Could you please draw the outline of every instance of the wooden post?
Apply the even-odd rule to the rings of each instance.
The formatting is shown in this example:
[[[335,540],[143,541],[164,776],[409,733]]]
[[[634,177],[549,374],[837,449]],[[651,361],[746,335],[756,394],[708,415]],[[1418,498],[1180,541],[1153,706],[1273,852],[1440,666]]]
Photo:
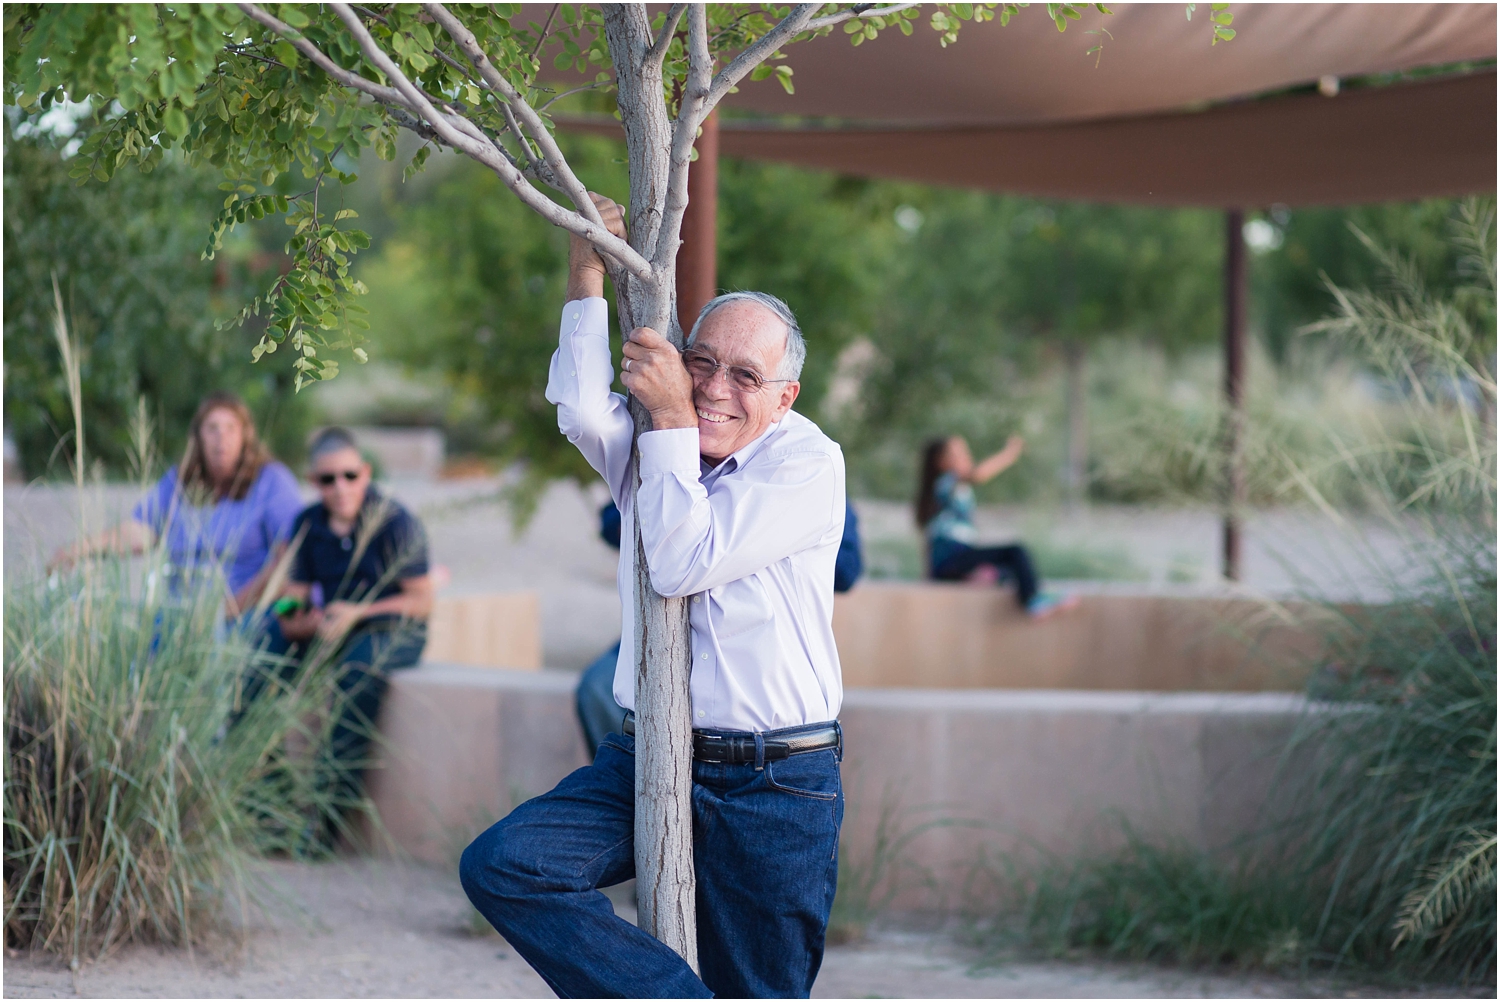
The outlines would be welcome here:
[[[1243,460],[1245,349],[1244,336],[1247,289],[1247,266],[1243,233],[1244,218],[1243,209],[1226,210],[1224,293],[1224,352],[1225,432],[1224,436],[1225,498],[1223,537],[1223,577],[1231,581],[1240,581],[1242,572],[1242,548],[1240,519],[1247,499]]]
[[[689,332],[699,312],[717,294],[716,267],[717,198],[718,188],[717,176],[719,141],[718,115],[716,110],[704,121],[695,146],[698,155],[689,174],[689,201],[682,225],[682,244],[676,260],[676,280],[679,323],[684,332]]]
[[[1075,338],[1065,342],[1064,349],[1066,368],[1068,431],[1066,479],[1067,503],[1070,508],[1079,509],[1086,498],[1087,485],[1088,443],[1086,363],[1086,349],[1082,341]]]

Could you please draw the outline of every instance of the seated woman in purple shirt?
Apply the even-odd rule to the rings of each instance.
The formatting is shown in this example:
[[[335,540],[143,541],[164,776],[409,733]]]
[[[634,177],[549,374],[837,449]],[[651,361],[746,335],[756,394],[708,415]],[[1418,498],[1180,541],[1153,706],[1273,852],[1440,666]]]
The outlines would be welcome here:
[[[200,404],[190,424],[188,447],[181,464],[167,471],[153,490],[134,508],[131,518],[113,528],[59,550],[51,565],[65,567],[93,553],[104,551],[140,554],[163,540],[171,563],[174,587],[179,587],[191,576],[222,571],[228,592],[227,610],[232,616],[255,602],[264,583],[269,555],[289,537],[292,524],[302,507],[295,477],[285,465],[275,460],[259,440],[250,410],[236,395],[220,392],[208,395]]]

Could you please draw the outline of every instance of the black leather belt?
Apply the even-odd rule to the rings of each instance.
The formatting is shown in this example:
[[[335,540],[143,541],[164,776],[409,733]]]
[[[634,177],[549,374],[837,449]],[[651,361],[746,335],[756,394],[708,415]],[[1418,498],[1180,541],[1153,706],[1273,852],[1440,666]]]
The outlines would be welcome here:
[[[709,763],[748,764],[758,762],[757,744],[760,746],[759,761],[778,761],[797,754],[842,747],[841,725],[837,721],[763,732],[756,734],[736,731],[718,732],[693,729],[694,760]],[[627,711],[622,724],[624,735],[635,736],[635,720],[633,712]]]

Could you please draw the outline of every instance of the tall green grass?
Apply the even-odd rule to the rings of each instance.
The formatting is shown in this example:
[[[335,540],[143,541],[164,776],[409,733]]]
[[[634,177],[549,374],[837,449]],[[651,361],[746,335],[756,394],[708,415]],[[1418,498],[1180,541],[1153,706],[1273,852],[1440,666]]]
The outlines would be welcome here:
[[[169,555],[160,546],[139,561],[113,555],[84,562],[68,572],[6,579],[4,595],[4,916],[6,947],[57,952],[76,964],[132,941],[151,940],[190,947],[227,928],[255,897],[250,859],[269,852],[318,851],[314,834],[339,811],[325,749],[338,690],[335,677],[310,657],[307,668],[288,671],[258,651],[255,632],[225,627],[223,582],[216,571],[169,587]],[[76,359],[58,303],[57,334],[75,403],[74,468],[82,513],[85,459]],[[149,464],[148,430],[142,419],[136,437],[143,480]],[[251,702],[243,698],[251,677],[264,680],[264,692]]]
[[[1339,313],[1314,327],[1359,349],[1371,371],[1396,393],[1399,413],[1358,440],[1329,435],[1343,495],[1403,538],[1409,566],[1382,583],[1391,600],[1360,608],[1325,600],[1319,610],[1330,652],[1315,676],[1312,693],[1318,700],[1286,750],[1281,799],[1269,804],[1267,825],[1254,844],[1226,857],[1131,838],[1117,854],[1052,864],[1019,887],[1020,925],[1031,942],[1053,952],[1094,948],[1129,957],[1246,965],[1321,965],[1408,978],[1494,983],[1496,967],[1496,504],[1494,339],[1495,254],[1493,206],[1476,200],[1463,206],[1453,224],[1466,278],[1452,297],[1431,297],[1410,264],[1366,241],[1385,270],[1385,288],[1357,293],[1332,287]],[[1282,454],[1287,475],[1333,522],[1345,523],[1340,506],[1317,487],[1330,478]]]

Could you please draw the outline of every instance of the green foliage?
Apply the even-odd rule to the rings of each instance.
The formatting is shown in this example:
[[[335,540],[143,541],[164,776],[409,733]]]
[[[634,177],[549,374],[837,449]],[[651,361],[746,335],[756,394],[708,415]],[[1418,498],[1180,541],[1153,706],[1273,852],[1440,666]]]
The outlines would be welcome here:
[[[423,181],[399,185],[391,171],[364,171],[364,180],[350,192],[361,197],[365,215],[386,231],[380,252],[358,273],[372,289],[372,347],[424,377],[437,376],[451,392],[443,419],[457,445],[506,459],[526,459],[537,476],[592,476],[575,449],[556,433],[556,410],[542,397],[548,360],[556,347],[557,310],[563,298],[568,239],[502,191],[498,178],[467,161],[444,157]],[[796,312],[810,343],[799,409],[816,412],[841,349],[872,321],[880,302],[884,250],[896,246],[890,208],[900,188],[783,167],[724,162],[720,177],[719,287],[763,289],[783,297]],[[562,144],[574,168],[598,191],[624,188],[623,147],[607,140],[566,136]]]
[[[147,176],[132,168],[120,171],[109,186],[76,186],[67,176],[69,167],[47,135],[18,137],[8,133],[4,169],[4,285],[5,421],[19,448],[24,468],[32,475],[49,474],[55,450],[71,422],[65,382],[52,337],[52,275],[56,273],[80,348],[84,410],[94,418],[90,448],[113,471],[128,468],[130,417],[145,396],[166,457],[180,456],[189,419],[204,392],[221,388],[241,393],[257,416],[262,436],[284,457],[296,457],[312,415],[306,401],[294,399],[289,371],[252,367],[247,352],[215,334],[212,318],[233,309],[276,263],[243,234],[212,264],[198,259],[205,225],[222,198],[212,178],[169,155]]]
[[[858,407],[834,423],[851,454],[851,476],[868,489],[910,482],[920,442],[933,435],[964,433],[981,449],[1015,431],[1036,439],[1047,404],[1036,398],[1034,378],[1056,363],[1055,349],[1068,340],[1090,343],[1127,335],[1179,351],[1212,340],[1217,330],[1221,228],[1214,213],[1195,210],[1168,211],[1047,203],[1022,198],[958,192],[911,193],[913,203],[899,210],[903,222],[869,336],[876,356],[864,374]],[[1020,465],[997,483],[997,490],[1054,480],[1055,454],[1029,448]]]
[[[1273,209],[1261,219],[1270,244],[1254,253],[1250,274],[1253,323],[1277,362],[1285,361],[1301,327],[1325,316],[1336,304],[1325,283],[1325,278],[1343,288],[1379,288],[1384,281],[1379,260],[1370,254],[1350,226],[1373,238],[1381,246],[1398,250],[1416,270],[1423,286],[1435,295],[1449,294],[1460,277],[1457,268],[1460,251],[1449,237],[1450,221],[1455,213],[1455,202],[1447,198],[1343,208]],[[1476,325],[1481,333],[1487,328],[1493,353],[1494,323]]]
[[[1153,845],[1128,832],[1126,846],[1119,852],[1070,864],[1054,863],[1029,878],[1020,899],[1017,921],[1031,944],[1054,957],[1085,950],[1116,958],[1184,964],[1283,967],[1305,960],[1309,945],[1304,931],[1315,908],[1303,888],[1287,876],[1218,863],[1189,847]]]
[[[476,71],[451,38],[417,4],[340,10],[327,5],[273,4],[255,8],[256,18],[231,5],[78,5],[16,4],[5,8],[5,97],[28,123],[64,99],[108,110],[84,136],[70,174],[105,181],[128,162],[150,171],[174,148],[193,166],[209,164],[223,171],[228,192],[204,253],[211,257],[227,229],[271,212],[286,213],[294,232],[285,249],[293,265],[237,317],[267,316],[254,356],[258,359],[289,342],[295,386],[336,376],[342,349],[363,362],[363,312],[352,301],[366,290],[350,273],[350,259],[369,237],[326,220],[317,202],[324,178],[349,183],[355,176],[341,167],[367,147],[385,160],[395,156],[397,130],[407,129],[430,141],[437,139],[431,112],[397,88],[396,72],[490,143],[526,179],[552,185],[556,179],[540,150],[544,136],[524,134],[514,123],[517,102]],[[554,92],[538,83],[542,51],[550,42],[555,67],[596,73],[591,88],[611,87],[611,56],[599,5],[558,5],[544,24],[519,24],[519,4],[454,5],[453,11],[509,87],[544,114]],[[706,7],[710,50],[717,56],[742,50],[793,11],[790,6],[719,4]],[[993,18],[995,4],[938,4],[931,21],[947,45],[963,21]],[[664,95],[673,106],[689,71],[686,38],[680,31],[670,39],[664,58]],[[895,24],[909,34],[914,8],[879,13],[853,12],[856,44]],[[267,191],[296,168],[312,184],[301,192]],[[1050,17],[1078,17],[1071,5],[1051,5]],[[773,65],[772,70],[790,90],[790,68]],[[366,53],[361,34],[384,54]],[[832,23],[798,37],[828,33]],[[668,15],[654,14],[658,32]]]
[[[1404,428],[1453,427],[1455,407],[1485,414],[1483,434],[1417,437],[1373,434],[1339,456],[1372,512],[1403,542],[1404,559],[1422,574],[1380,581],[1392,597],[1379,605],[1356,606],[1326,601],[1315,620],[1328,645],[1310,689],[1317,702],[1287,750],[1268,817],[1280,819],[1236,860],[1211,860],[1192,850],[1132,843],[1120,855],[1054,866],[1029,889],[1027,918],[1033,940],[1051,948],[1088,947],[1134,956],[1245,964],[1316,963],[1385,971],[1401,977],[1494,983],[1497,925],[1494,883],[1496,796],[1496,690],[1495,383],[1469,360],[1474,335],[1462,315],[1494,315],[1494,217],[1485,202],[1460,205],[1453,242],[1459,270],[1446,295],[1432,295],[1414,280],[1412,263],[1372,243],[1389,288],[1383,295],[1334,289],[1340,314],[1320,327],[1360,347],[1371,370],[1403,386]],[[1440,387],[1466,386],[1477,399],[1439,395]]]
[[[420,185],[408,187],[387,183],[365,197],[386,202],[390,233],[379,254],[360,272],[372,289],[372,346],[418,373],[440,378],[451,391],[445,419],[461,445],[507,459],[526,459],[537,476],[587,476],[591,472],[576,450],[557,433],[556,409],[543,398],[548,361],[556,347],[558,311],[564,298],[568,237],[507,194],[497,177],[472,162],[450,157]],[[577,171],[599,190],[618,191],[626,186],[619,145],[605,140],[568,138],[565,148]]]

